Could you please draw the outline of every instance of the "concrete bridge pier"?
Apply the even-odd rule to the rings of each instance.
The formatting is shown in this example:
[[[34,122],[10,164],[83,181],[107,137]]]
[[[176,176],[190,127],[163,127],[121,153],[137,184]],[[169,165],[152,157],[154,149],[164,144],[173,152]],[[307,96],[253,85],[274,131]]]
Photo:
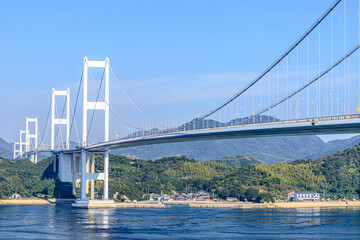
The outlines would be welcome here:
[[[33,153],[35,154],[31,154],[30,157],[30,161],[34,163],[35,163],[39,162],[37,160],[37,153]]]
[[[108,195],[108,173],[109,153],[108,151],[104,152],[104,173],[95,173],[95,160],[94,153],[85,152],[84,148],[81,152],[81,171],[80,175],[81,179],[80,199],[76,200],[72,205],[73,207],[82,208],[112,208],[116,207],[114,200],[109,200]],[[104,190],[103,199],[101,200],[95,200],[94,197],[95,180],[100,180],[104,182],[103,186]],[[91,186],[90,189],[90,199],[87,198],[86,194],[89,193],[89,182]]]
[[[93,152],[91,155],[90,169],[90,173],[95,173],[95,158]],[[91,194],[90,199],[93,200],[95,199],[94,192],[95,185],[95,181],[94,180],[90,180],[91,186],[91,191],[90,189]]]

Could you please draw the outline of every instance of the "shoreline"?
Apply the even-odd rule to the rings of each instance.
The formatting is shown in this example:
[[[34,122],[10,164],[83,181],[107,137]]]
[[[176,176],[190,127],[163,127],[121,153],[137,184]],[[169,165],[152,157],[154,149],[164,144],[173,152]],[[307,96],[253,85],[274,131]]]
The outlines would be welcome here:
[[[234,202],[192,202],[181,201],[177,202],[165,203],[165,205],[172,205],[174,206],[179,205],[183,205],[188,206],[191,208],[302,208],[325,207],[360,207],[360,201],[348,201],[348,204],[344,201],[340,202],[336,201],[324,202],[288,202],[266,203],[256,203]]]
[[[159,204],[156,202],[142,201],[144,202],[130,203],[121,203],[117,202],[115,208],[139,208],[158,209],[162,209],[168,206],[184,206],[192,208],[226,208],[230,209],[238,208],[242,208],[246,209],[251,208],[265,208],[263,209],[272,208],[304,208],[325,207],[329,207],[333,208],[340,207],[360,207],[360,201],[348,201],[347,203],[344,201],[340,202],[336,201],[324,202],[288,202],[266,203],[256,203],[234,202],[198,202],[180,201],[166,202],[163,204]],[[59,204],[68,204],[72,203],[75,199],[0,199],[0,206],[13,205],[36,205]]]
[[[5,205],[37,205],[56,204],[61,204],[70,203],[74,201],[74,199],[57,199],[51,198],[47,199],[29,198],[27,199],[0,199],[0,206]]]

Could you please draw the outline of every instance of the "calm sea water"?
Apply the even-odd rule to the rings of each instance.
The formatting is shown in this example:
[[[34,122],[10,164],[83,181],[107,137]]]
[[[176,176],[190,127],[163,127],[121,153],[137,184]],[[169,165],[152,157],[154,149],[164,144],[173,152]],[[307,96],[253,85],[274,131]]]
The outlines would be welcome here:
[[[168,207],[164,209],[119,209],[99,210],[74,209],[67,205],[24,205],[20,206],[0,206],[0,239],[130,239],[165,239],[170,238],[193,239],[285,239],[360,239],[360,208],[313,208],[279,209],[196,209],[185,207]]]

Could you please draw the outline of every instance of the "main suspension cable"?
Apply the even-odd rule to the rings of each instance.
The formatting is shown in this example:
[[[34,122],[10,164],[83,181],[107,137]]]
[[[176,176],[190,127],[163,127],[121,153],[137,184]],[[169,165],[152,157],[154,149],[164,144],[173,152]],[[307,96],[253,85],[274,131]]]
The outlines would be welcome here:
[[[109,108],[119,119],[120,120],[129,126],[133,128],[137,129],[141,131],[143,130],[145,130],[132,124],[127,121],[120,116],[112,107],[105,98],[101,91],[92,74],[90,74],[94,83],[94,84],[96,87],[100,95],[104,101],[106,105],[108,105]]]
[[[323,76],[325,75],[334,68],[347,59],[360,48],[360,45],[358,45],[354,48],[344,56],[335,63],[325,70],[311,81],[305,84],[305,85],[291,93],[291,94],[285,97],[277,102],[262,110],[255,114],[255,115],[259,115],[267,111],[280,104],[288,99],[292,97],[318,80]]]
[[[117,85],[119,86],[125,96],[136,109],[136,110],[146,118],[155,124],[162,127],[166,129],[168,128],[167,126],[160,123],[154,120],[144,113],[131,99],[127,94],[124,89],[120,83],[113,70],[110,65],[110,69],[113,75],[116,80]]]
[[[260,80],[278,64],[287,56],[288,56],[292,50],[296,48],[317,26],[326,18],[341,1],[342,0],[337,0],[316,22],[285,52],[271,65],[255,79],[251,82],[239,92],[226,101],[222,104],[211,111],[205,114],[201,117],[198,119],[203,119],[211,115],[219,110],[228,104],[248,90],[251,87]]]

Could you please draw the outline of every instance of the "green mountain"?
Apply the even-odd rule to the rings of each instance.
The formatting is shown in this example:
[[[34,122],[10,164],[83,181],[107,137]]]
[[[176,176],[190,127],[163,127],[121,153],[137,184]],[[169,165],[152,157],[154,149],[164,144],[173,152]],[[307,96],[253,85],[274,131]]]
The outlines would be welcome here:
[[[166,193],[170,194],[181,191],[193,192],[204,191],[214,194],[217,198],[225,198],[229,196],[235,196],[253,201],[269,201],[275,199],[286,199],[288,192],[297,191],[317,191],[321,193],[321,197],[329,197],[336,199],[345,197],[358,198],[360,194],[360,144],[352,148],[315,160],[297,160],[290,163],[280,162],[272,165],[260,164],[252,164],[241,167],[236,167],[211,161],[204,161],[200,162],[183,156],[177,157],[168,157],[153,161],[129,158],[124,156],[110,155],[109,185],[110,197],[119,192],[119,196],[125,195],[131,199],[147,199],[146,191],[157,193]],[[52,162],[51,157],[33,165],[28,159],[18,160],[8,160],[0,158],[0,198],[5,198],[16,192],[25,197],[41,195],[71,197],[71,184],[59,183],[52,170]],[[96,156],[96,172],[103,172],[103,156]],[[102,181],[96,181],[95,190],[99,199],[102,194]],[[257,160],[249,157],[244,157],[251,162]],[[230,158],[225,158],[226,163],[234,161]],[[233,159],[238,160],[244,158],[239,156]]]
[[[243,199],[245,198],[254,200],[259,197],[264,197],[270,195],[275,198],[286,199],[288,192],[297,191],[316,191],[321,193],[321,198],[330,197],[334,199],[346,197],[353,198],[359,198],[360,192],[360,145],[316,160],[298,160],[290,163],[280,162],[272,165],[260,164],[251,164],[244,167],[235,167],[211,161],[199,162],[182,156],[164,158],[153,161],[147,161],[138,159],[132,160],[125,157],[111,155],[110,162],[113,169],[110,174],[111,180],[111,191],[126,195],[133,199],[142,199],[148,186],[152,192],[161,193],[159,192],[170,193],[174,191],[203,191],[214,193],[217,197],[224,198],[228,196],[239,196]]]
[[[295,166],[306,165],[310,166],[312,170],[316,175],[323,176],[327,181],[320,183],[322,184],[321,188],[329,194],[327,195],[333,196],[338,198],[347,196],[351,197],[356,196],[357,199],[360,194],[360,144],[350,148],[346,149],[342,152],[338,152],[334,154],[313,161],[307,160],[297,160],[290,163],[290,164]]]
[[[259,164],[261,163],[256,157],[248,155],[239,155],[231,157],[226,157],[216,160],[212,160],[212,161],[217,163],[224,164],[235,167],[241,167],[246,166],[252,164]]]

